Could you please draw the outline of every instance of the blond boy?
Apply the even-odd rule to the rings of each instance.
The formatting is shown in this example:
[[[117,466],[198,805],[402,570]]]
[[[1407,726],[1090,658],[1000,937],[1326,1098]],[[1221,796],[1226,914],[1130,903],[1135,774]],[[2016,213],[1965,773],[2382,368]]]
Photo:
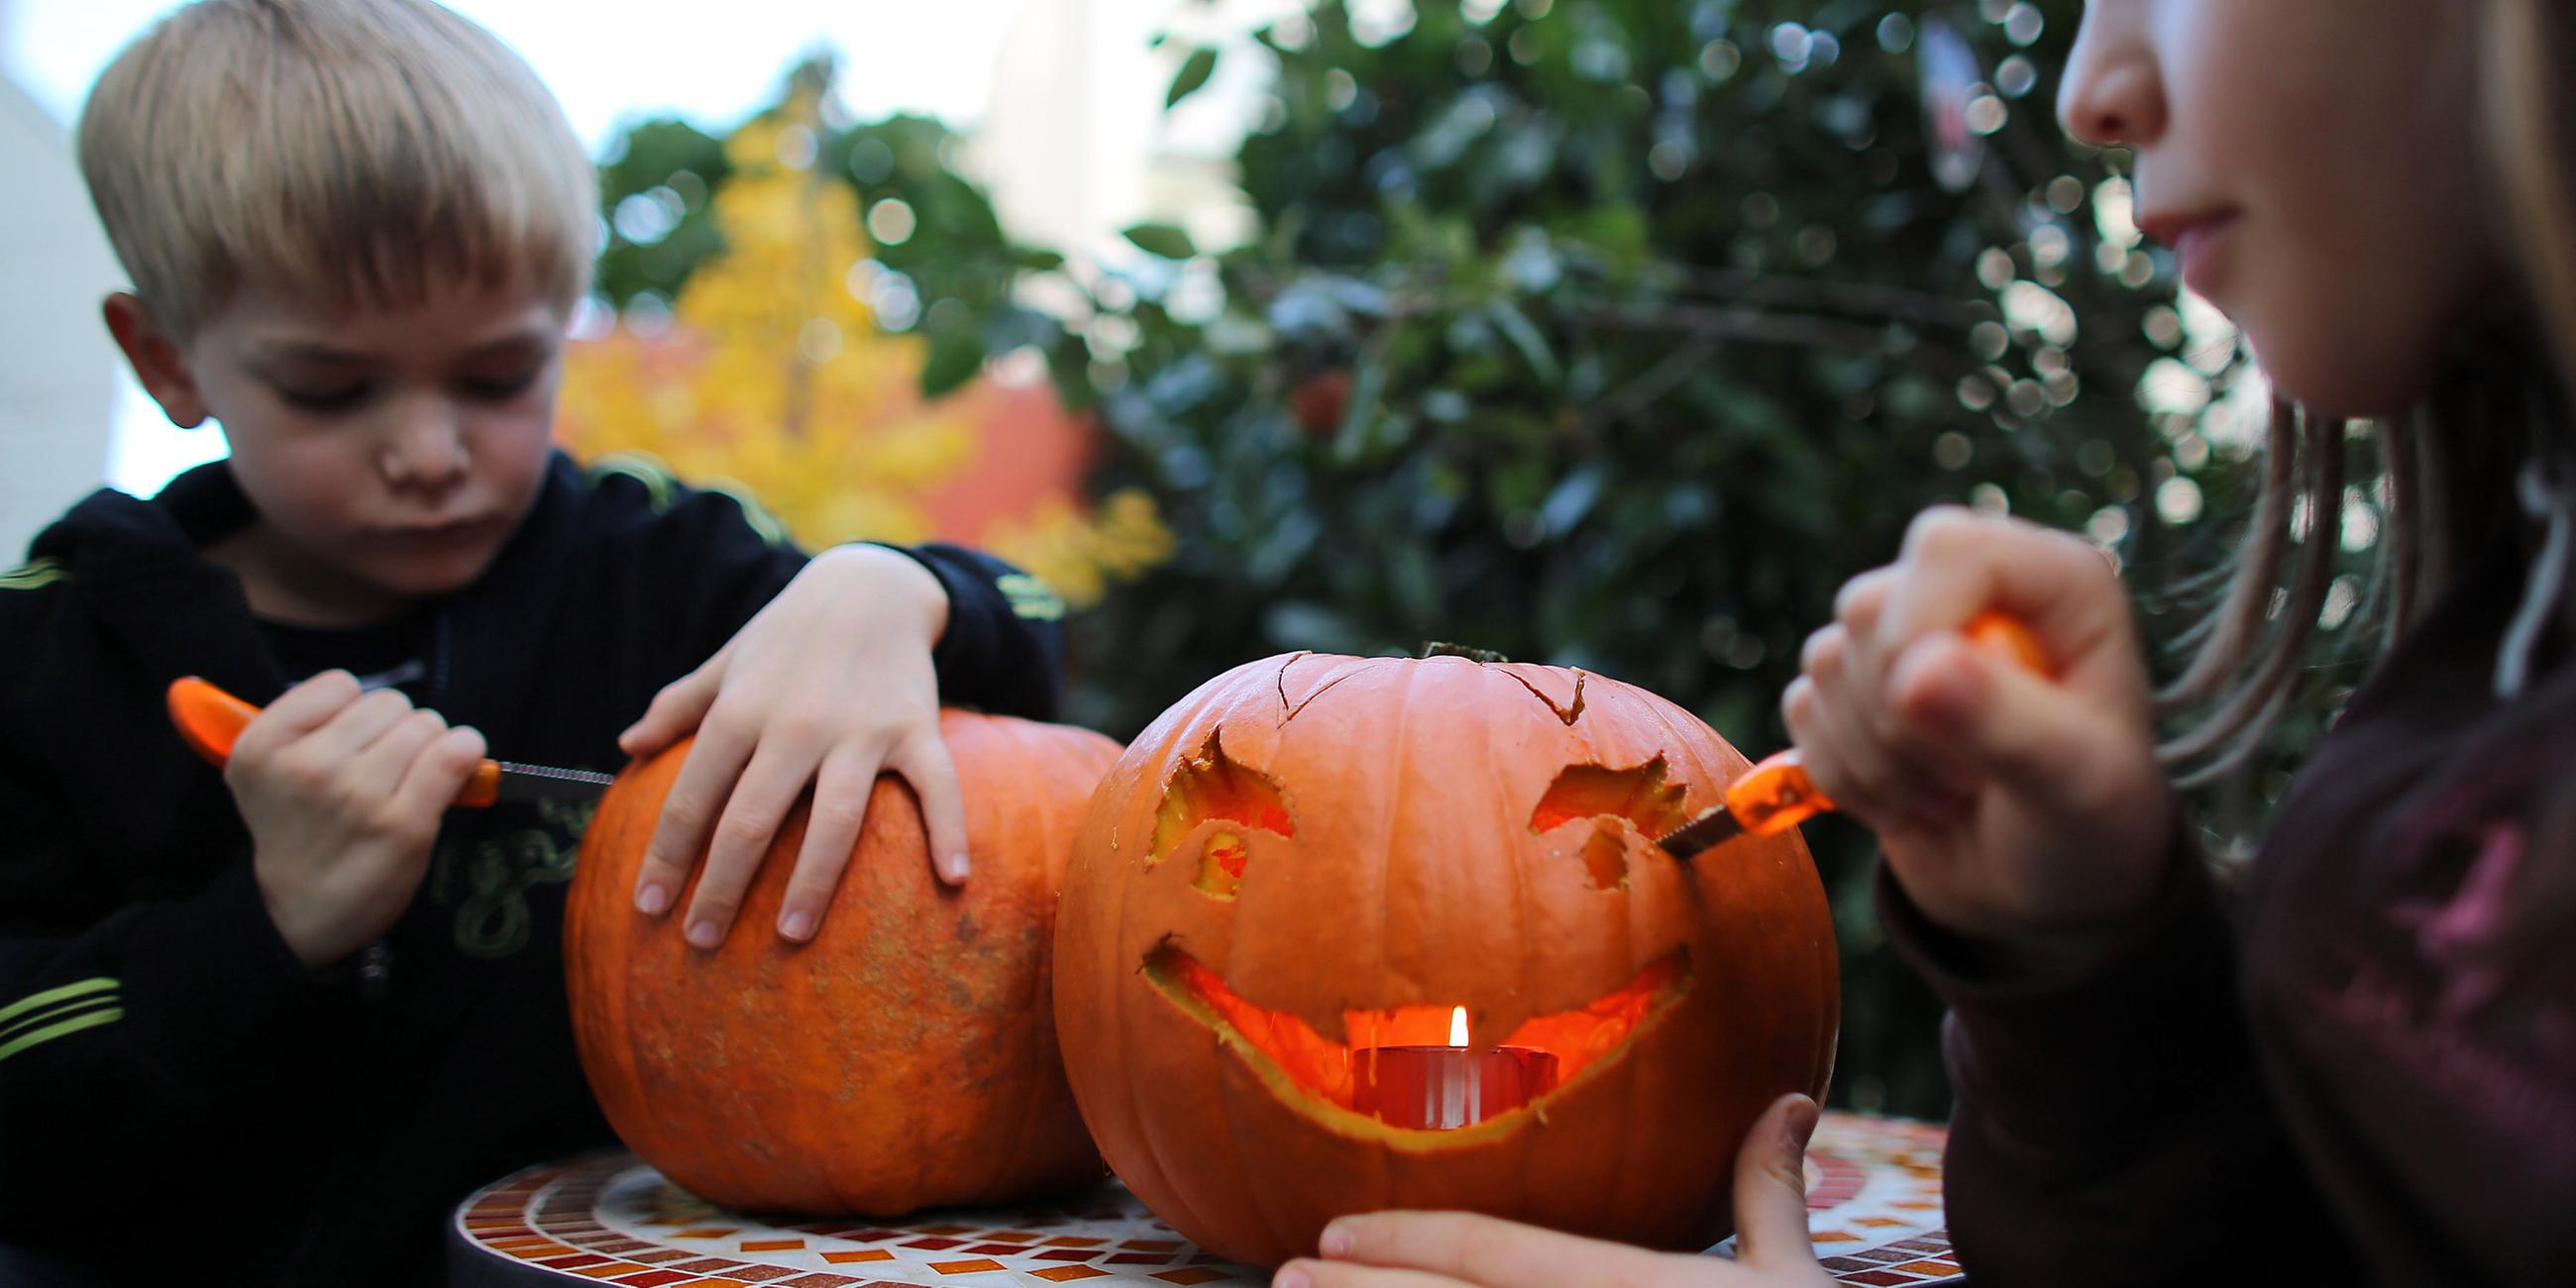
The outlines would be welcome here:
[[[942,876],[965,879],[962,810],[934,717],[944,699],[1044,717],[1056,700],[1060,635],[994,585],[1009,567],[956,547],[843,547],[808,559],[728,496],[694,491],[637,462],[584,472],[549,444],[565,321],[586,288],[597,219],[592,173],[559,108],[522,61],[484,30],[425,0],[206,0],[168,16],[101,76],[80,123],[80,157],[102,220],[136,288],[106,301],[106,322],[144,387],[181,426],[220,421],[230,453],[145,501],[102,489],[44,531],[0,597],[0,818],[0,1240],[29,1265],[73,1263],[111,1281],[186,1264],[258,1284],[434,1281],[441,1217],[466,1190],[524,1164],[609,1141],[572,1056],[558,955],[563,888],[587,811],[554,804],[448,809],[486,749],[519,760],[608,769],[692,730],[699,736],[634,897],[706,947],[730,932],[811,937],[881,769],[912,781]],[[160,713],[164,688],[192,673],[267,705],[221,773],[190,756]],[[816,815],[778,925],[732,928],[733,913],[780,818],[810,786]]]

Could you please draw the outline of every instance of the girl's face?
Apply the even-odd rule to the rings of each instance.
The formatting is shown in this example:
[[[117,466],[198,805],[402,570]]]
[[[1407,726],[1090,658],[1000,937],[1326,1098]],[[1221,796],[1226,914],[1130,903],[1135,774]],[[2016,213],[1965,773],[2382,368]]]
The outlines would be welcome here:
[[[2280,392],[2321,412],[2350,416],[2396,415],[2424,398],[2440,372],[2445,345],[2500,280],[2500,240],[2489,228],[2491,201],[2481,186],[2474,70],[2480,3],[2457,0],[2091,0],[2063,87],[2059,111],[2069,131],[2091,143],[2132,148],[2138,222],[2148,236],[2177,248],[2187,284],[2236,319]]]

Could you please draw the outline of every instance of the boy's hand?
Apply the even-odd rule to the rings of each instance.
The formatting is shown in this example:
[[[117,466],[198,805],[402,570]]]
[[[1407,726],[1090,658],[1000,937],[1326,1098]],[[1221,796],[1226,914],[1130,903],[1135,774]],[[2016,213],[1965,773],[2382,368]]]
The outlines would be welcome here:
[[[441,818],[484,754],[484,739],[471,728],[450,729],[436,712],[418,710],[397,690],[363,691],[346,671],[328,671],[295,686],[241,730],[224,774],[253,840],[255,877],[265,905],[284,940],[308,968],[338,962],[394,925],[424,877]]]
[[[620,747],[631,755],[648,755],[696,729],[696,740],[666,802],[634,890],[638,909],[658,916],[685,887],[696,855],[706,846],[706,866],[686,914],[687,942],[704,949],[721,943],[779,826],[809,782],[815,787],[812,811],[776,931],[799,942],[814,935],[860,833],[878,773],[890,770],[907,779],[919,798],[934,862],[942,878],[957,884],[968,875],[965,827],[955,772],[942,740],[931,650],[946,625],[947,595],[933,574],[906,555],[881,547],[846,545],[820,554],[706,664],[660,691],[643,718],[621,735]]]
[[[1280,1268],[1272,1288],[1581,1288],[1586,1285],[1620,1285],[1626,1288],[1828,1288],[1835,1282],[1817,1263],[1809,1237],[1802,1154],[1819,1116],[1814,1102],[1799,1094],[1778,1099],[1752,1127],[1736,1159],[1734,1202],[1740,1240],[1736,1262],[1701,1255],[1662,1253],[1464,1213],[1392,1212],[1339,1219],[1322,1234],[1322,1260],[1298,1260]]]
[[[2169,863],[2170,803],[2154,752],[2148,688],[2126,597],[2108,560],[2079,538],[2024,523],[1941,507],[1917,518],[1896,564],[1854,578],[1838,596],[1836,621],[1807,640],[1802,675],[1783,696],[1784,715],[1812,778],[1838,805],[1877,831],[1892,872],[1927,916],[1953,932],[2027,966],[2067,968],[2081,963],[2151,898]],[[2042,678],[1968,644],[1958,628],[1988,608],[2027,622],[2050,657],[2056,674]]]

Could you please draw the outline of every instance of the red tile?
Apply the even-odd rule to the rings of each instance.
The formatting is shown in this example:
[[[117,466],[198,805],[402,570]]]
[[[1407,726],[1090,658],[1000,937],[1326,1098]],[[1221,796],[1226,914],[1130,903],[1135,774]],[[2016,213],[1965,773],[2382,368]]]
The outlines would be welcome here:
[[[639,1288],[659,1288],[663,1285],[693,1281],[698,1277],[665,1269],[649,1269],[615,1279],[615,1283],[635,1286]]]
[[[797,1278],[780,1282],[773,1288],[845,1288],[860,1282],[857,1277],[823,1272],[814,1272]]]

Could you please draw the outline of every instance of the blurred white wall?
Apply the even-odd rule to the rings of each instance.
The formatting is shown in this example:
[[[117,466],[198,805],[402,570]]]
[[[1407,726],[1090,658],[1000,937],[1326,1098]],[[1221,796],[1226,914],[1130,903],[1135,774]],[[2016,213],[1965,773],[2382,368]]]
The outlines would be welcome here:
[[[99,483],[107,466],[117,356],[99,318],[98,303],[123,281],[80,184],[67,131],[12,80],[0,77],[0,571],[16,565],[35,530]],[[5,29],[19,0],[0,0],[0,29]]]

